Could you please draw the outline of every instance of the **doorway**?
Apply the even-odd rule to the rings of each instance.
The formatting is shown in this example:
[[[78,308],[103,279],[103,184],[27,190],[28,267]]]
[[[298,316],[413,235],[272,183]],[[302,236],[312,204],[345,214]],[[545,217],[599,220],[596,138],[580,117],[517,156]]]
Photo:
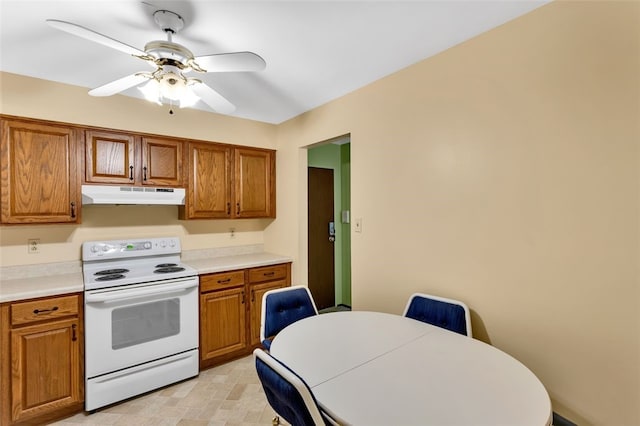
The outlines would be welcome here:
[[[309,288],[319,309],[351,309],[351,250],[350,207],[350,136],[346,135],[308,148],[308,274]],[[332,185],[325,176],[324,186],[333,187],[328,189],[320,189],[315,174],[332,175]],[[319,198],[324,198],[325,207],[313,207]],[[330,222],[333,222],[333,242],[330,241]],[[329,212],[319,213],[319,209],[326,209],[329,204]],[[325,254],[319,254],[320,247],[324,247]],[[333,264],[328,256],[333,254]]]
[[[308,245],[309,269],[308,285],[318,309],[321,310],[336,306],[335,301],[335,252],[334,248],[335,240],[334,205],[334,173],[332,169],[308,167]]]

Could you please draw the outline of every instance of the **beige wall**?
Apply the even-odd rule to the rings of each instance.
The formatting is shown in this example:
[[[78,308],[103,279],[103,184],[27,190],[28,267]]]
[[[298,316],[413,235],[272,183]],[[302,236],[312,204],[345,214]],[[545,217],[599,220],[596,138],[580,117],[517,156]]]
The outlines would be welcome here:
[[[299,264],[306,264],[306,177],[302,147],[346,133],[351,133],[351,217],[362,218],[363,233],[352,233],[352,287],[354,308],[400,313],[409,295],[416,290],[462,299],[472,308],[474,334],[520,359],[543,381],[552,398],[555,411],[582,425],[640,425],[640,286],[639,282],[640,2],[554,2],[512,22],[279,126],[279,156],[288,162],[279,171],[279,210],[287,212],[265,231],[266,244],[286,252],[298,243]],[[305,265],[298,265],[296,281],[306,282]]]
[[[87,207],[81,226],[38,226],[0,229],[1,265],[19,264],[27,237],[54,241],[40,259],[54,261],[79,258],[79,244],[84,238],[138,234],[181,235],[188,249],[231,245],[226,229],[230,226],[243,227],[242,242],[264,242],[266,250],[294,257],[294,284],[306,284],[306,145],[351,133],[351,214],[363,219],[363,233],[352,235],[352,291],[354,308],[400,313],[410,292],[423,291],[463,299],[472,309],[474,335],[510,353],[531,368],[548,388],[556,412],[582,425],[640,425],[640,199],[640,7],[638,2],[554,2],[506,25],[283,124],[275,126],[187,110],[172,118],[158,118],[158,110],[140,101],[119,96],[98,100],[86,96],[86,90],[0,74],[2,113],[233,143],[277,148],[277,220],[178,222],[172,207]],[[121,208],[130,218],[130,226],[113,210]]]
[[[191,109],[177,110],[174,115],[169,115],[167,110],[145,101],[121,96],[98,98],[87,96],[87,89],[0,72],[0,113],[78,124],[141,132],[273,149],[276,145],[276,126],[269,124],[229,117]],[[82,213],[82,225],[59,225],[3,226],[0,230],[0,266],[5,266],[80,260],[81,242],[89,240],[143,237],[180,236],[184,250],[235,246],[264,243],[264,230],[272,220],[179,221],[177,206],[84,206]],[[27,241],[31,238],[40,238],[42,252],[27,256]],[[235,236],[231,238],[230,228],[235,228]]]

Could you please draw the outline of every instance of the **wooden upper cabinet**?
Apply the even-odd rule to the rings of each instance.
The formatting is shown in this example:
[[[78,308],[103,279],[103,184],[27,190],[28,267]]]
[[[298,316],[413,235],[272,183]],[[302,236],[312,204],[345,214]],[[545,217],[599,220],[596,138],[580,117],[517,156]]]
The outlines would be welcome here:
[[[132,135],[121,133],[87,130],[85,133],[85,181],[89,183],[104,183],[133,184],[136,178],[134,171],[135,165],[139,163],[136,154],[135,138]]]
[[[215,218],[232,218],[231,193],[232,188],[231,179],[231,169],[232,149],[221,144],[197,143],[189,143],[187,148],[188,154],[188,193],[185,207],[180,209],[180,219]]]
[[[100,183],[126,185],[142,185],[180,187],[184,185],[183,170],[183,141],[179,140],[140,136],[135,136],[127,133],[95,130],[85,130],[85,183]]]
[[[2,223],[79,223],[80,191],[78,137],[76,130],[70,127],[26,120],[2,119],[1,126],[0,160],[1,186],[0,218]]]
[[[234,154],[235,171],[234,175],[235,181],[234,189],[235,205],[235,217],[240,218],[265,217],[275,217],[275,155],[273,151],[248,148],[236,148]]]
[[[173,186],[178,187],[183,186],[183,152],[184,142],[180,140],[170,139],[164,139],[152,137],[141,137],[143,165],[142,166],[142,185],[165,186]]]

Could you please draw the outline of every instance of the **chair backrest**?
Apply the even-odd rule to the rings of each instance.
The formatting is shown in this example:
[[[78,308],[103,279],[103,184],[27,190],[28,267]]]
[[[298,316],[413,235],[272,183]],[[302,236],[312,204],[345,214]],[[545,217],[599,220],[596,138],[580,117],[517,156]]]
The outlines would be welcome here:
[[[310,389],[301,377],[265,351],[258,348],[253,351],[257,374],[262,384],[267,400],[276,413],[292,425],[298,426],[325,425],[325,420]]]
[[[465,303],[456,300],[420,293],[414,293],[410,298],[405,308],[404,316],[437,326],[451,331],[471,337],[472,333],[469,309]]]
[[[268,349],[270,345],[268,338],[274,336],[284,328],[293,323],[304,318],[319,314],[310,292],[308,288],[303,286],[293,286],[267,291],[263,296],[262,301],[261,316],[260,339],[264,346]]]

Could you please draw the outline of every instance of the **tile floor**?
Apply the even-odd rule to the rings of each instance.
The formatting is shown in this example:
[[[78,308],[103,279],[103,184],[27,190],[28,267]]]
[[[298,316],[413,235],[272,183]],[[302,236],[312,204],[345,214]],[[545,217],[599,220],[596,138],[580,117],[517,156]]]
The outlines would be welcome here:
[[[202,371],[198,377],[101,409],[90,415],[81,413],[51,424],[58,426],[87,425],[113,425],[158,426],[171,425],[190,426],[211,425],[215,426],[270,425],[274,414],[273,409],[269,406],[256,373],[252,355],[222,365]]]

